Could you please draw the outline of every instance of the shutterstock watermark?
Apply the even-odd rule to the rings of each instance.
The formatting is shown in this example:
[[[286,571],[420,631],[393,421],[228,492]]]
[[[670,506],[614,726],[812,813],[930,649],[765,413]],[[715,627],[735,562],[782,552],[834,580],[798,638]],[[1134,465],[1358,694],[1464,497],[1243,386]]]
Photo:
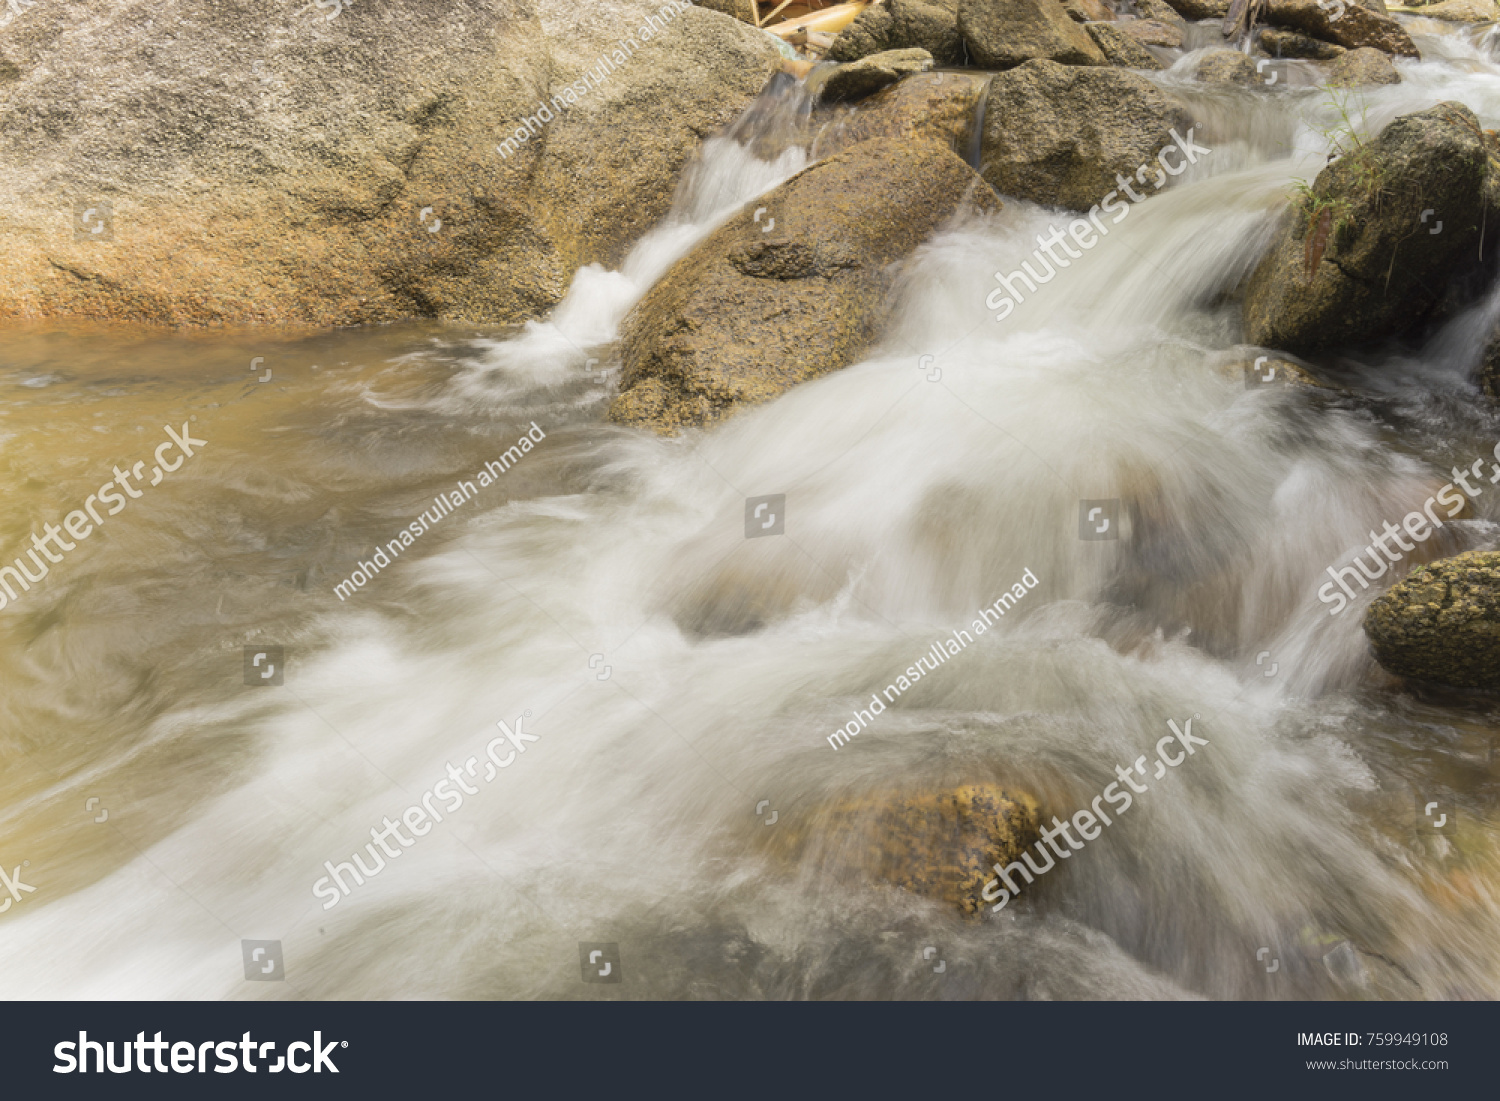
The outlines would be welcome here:
[[[114,478],[100,486],[98,492],[87,497],[82,507],[65,514],[61,524],[45,523],[42,534],[31,533],[32,549],[25,553],[39,572],[33,576],[21,556],[11,565],[0,566],[0,610],[20,599],[14,584],[24,593],[48,576],[50,565],[62,562],[64,554],[75,549],[77,545],[105,523],[95,504],[109,505],[105,515],[114,516],[123,511],[130,499],[140,499],[145,493],[131,482],[143,483],[146,461],[142,460],[123,472],[118,465],[113,468]],[[149,488],[160,484],[167,474],[176,471],[207,443],[191,436],[188,423],[183,423],[180,434],[169,425],[163,426],[168,438],[155,448],[151,480],[144,485]],[[165,456],[175,447],[179,453],[170,464]],[[63,537],[64,529],[72,540]],[[125,491],[122,497],[116,487]]]
[[[1383,520],[1382,533],[1369,532],[1371,543],[1352,559],[1352,565],[1326,568],[1331,579],[1318,589],[1319,602],[1337,605],[1328,612],[1332,616],[1341,613],[1357,595],[1349,580],[1357,582],[1361,591],[1368,589],[1370,582],[1382,577],[1390,566],[1401,562],[1405,554],[1414,550],[1417,543],[1425,542],[1444,522],[1434,513],[1434,505],[1441,504],[1447,506],[1445,517],[1450,520],[1456,518],[1464,508],[1465,500],[1455,489],[1455,482],[1471,499],[1481,495],[1482,488],[1470,482],[1481,480],[1481,469],[1486,459],[1476,459],[1468,468],[1453,467],[1450,472],[1454,479],[1426,500],[1421,511],[1410,512],[1403,518],[1401,528]],[[1490,485],[1500,482],[1500,464],[1491,463]],[[1494,458],[1500,461],[1500,442],[1493,449]],[[1368,555],[1372,566],[1368,569],[1361,557]],[[1400,550],[1394,552],[1389,546],[1393,541]],[[1407,543],[1402,530],[1415,541]]]
[[[21,865],[15,866],[9,876],[5,872],[4,867],[0,865],[0,899],[0,914],[10,910],[13,904],[25,901],[24,895],[36,892],[37,888],[24,882],[22,875],[22,869],[29,866],[30,861],[24,861]]]
[[[325,861],[324,867],[329,874],[317,880],[311,889],[316,898],[327,899],[322,908],[329,911],[351,892],[384,870],[387,858],[397,859],[419,839],[432,831],[432,822],[444,822],[444,810],[451,816],[463,807],[465,795],[477,795],[480,789],[465,782],[465,777],[477,779],[478,757],[470,756],[461,768],[450,763],[446,767],[447,778],[437,782],[401,814],[399,823],[383,816],[380,828],[371,827],[370,834],[372,841],[363,846],[374,867],[367,867],[359,851],[351,855],[353,863]],[[503,721],[496,722],[502,733],[485,746],[484,783],[492,782],[501,770],[510,767],[526,749],[526,743],[540,741],[539,736],[525,732],[523,723],[532,715],[529,709],[516,719],[514,729]],[[414,836],[408,837],[400,831],[403,824]],[[502,756],[499,752],[508,745],[513,748]],[[402,847],[394,848],[388,843],[394,839]],[[443,802],[442,810],[433,804],[435,799]],[[345,873],[353,880],[353,886],[344,880]]]
[[[1084,254],[1069,247],[1062,228],[1054,225],[1050,235],[1037,235],[1038,249],[1032,253],[1038,267],[1033,268],[1030,261],[1023,261],[1020,268],[1007,275],[997,271],[994,276],[1000,284],[986,299],[986,308],[997,311],[996,322],[1004,321],[1025,298],[1016,284],[1023,283],[1029,293],[1035,293],[1040,285],[1050,282],[1061,270],[1069,267],[1069,259],[1079,260]],[[1074,218],[1067,226],[1066,234],[1083,249],[1092,249],[1110,230],[1099,216],[1104,213],[1114,214],[1109,224],[1118,224],[1127,217],[1132,207],[1117,200],[1122,192],[1136,204],[1147,198],[1131,186],[1131,178],[1118,173],[1115,178],[1120,190],[1112,190],[1083,217]],[[1170,177],[1180,175],[1191,164],[1197,164],[1197,154],[1209,155],[1213,150],[1193,143],[1194,127],[1183,137],[1173,128],[1169,131],[1174,141],[1157,152],[1153,190],[1160,190]],[[1144,187],[1153,165],[1149,162],[1138,167],[1132,179]],[[1174,152],[1175,167],[1167,158]],[[1065,256],[1057,255],[1060,247]]]
[[[1020,888],[1010,874],[1014,869],[1023,876],[1027,885],[1055,866],[1054,853],[1058,860],[1071,858],[1072,850],[1081,850],[1087,842],[1099,838],[1103,827],[1111,825],[1113,821],[1101,804],[1109,803],[1116,816],[1123,815],[1133,804],[1132,792],[1139,796],[1149,790],[1148,786],[1137,783],[1131,770],[1117,765],[1114,771],[1119,780],[1110,784],[1092,800],[1091,809],[1079,809],[1069,821],[1060,821],[1054,814],[1051,832],[1044,826],[1041,831],[1042,840],[1035,843],[1036,850],[1046,861],[1045,866],[1033,861],[1029,848],[1022,855],[1024,862],[1015,861],[1003,867],[998,863],[992,866],[998,877],[985,884],[980,896],[997,912],[1004,908],[1012,897],[1019,895]],[[1192,721],[1200,717],[1196,714],[1179,728],[1174,720],[1167,720],[1171,732],[1156,743],[1157,760],[1153,778],[1161,780],[1169,768],[1175,768],[1195,753],[1194,746],[1208,746],[1208,741],[1192,735]],[[1145,777],[1147,757],[1142,755],[1133,763],[1133,773]],[[1182,749],[1173,758],[1164,749],[1175,739]],[[1075,826],[1083,840],[1075,840],[1068,829]],[[1066,841],[1066,849],[1058,844],[1059,835]]]
[[[592,67],[579,79],[566,86],[546,104],[539,101],[534,115],[523,118],[523,124],[496,148],[504,160],[528,140],[543,129],[543,124],[552,121],[580,99],[598,88],[633,57],[640,44],[637,40],[650,41],[654,34],[664,33],[667,23],[694,6],[681,0],[669,0],[631,36],[619,41],[616,48],[599,56]]]

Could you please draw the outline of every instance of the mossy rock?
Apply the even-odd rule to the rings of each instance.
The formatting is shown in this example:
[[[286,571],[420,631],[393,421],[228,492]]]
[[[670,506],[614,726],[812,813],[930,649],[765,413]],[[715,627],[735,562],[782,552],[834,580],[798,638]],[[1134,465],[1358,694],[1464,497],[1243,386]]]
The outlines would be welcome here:
[[[1497,223],[1495,162],[1476,117],[1465,105],[1450,102],[1395,119],[1382,133],[1322,169],[1308,192],[1296,196],[1272,245],[1247,282],[1243,305],[1247,342],[1303,355],[1415,332],[1446,304],[1442,293],[1451,282],[1480,268],[1486,227]]]
[[[1378,663],[1390,673],[1460,688],[1500,689],[1500,552],[1474,551],[1421,566],[1369,605],[1363,625]]]

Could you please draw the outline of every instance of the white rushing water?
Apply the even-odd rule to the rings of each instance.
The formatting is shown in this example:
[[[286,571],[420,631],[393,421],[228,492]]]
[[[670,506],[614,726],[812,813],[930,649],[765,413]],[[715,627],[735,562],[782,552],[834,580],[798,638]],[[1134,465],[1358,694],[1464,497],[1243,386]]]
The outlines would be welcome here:
[[[1326,569],[1443,484],[1442,457],[1487,454],[1498,427],[1471,398],[1479,326],[1461,318],[1424,351],[1347,367],[1359,397],[1245,385],[1232,289],[1259,256],[1293,179],[1322,165],[1331,110],[1318,89],[1203,90],[1171,71],[1159,78],[1200,118],[1210,155],[1177,185],[1152,198],[1002,323],[984,300],[1065,214],[1020,202],[945,230],[905,267],[885,340],[869,357],[714,428],[666,441],[595,425],[569,436],[579,488],[457,515],[445,549],[380,577],[394,603],[331,607],[287,690],[177,708],[152,730],[234,729],[243,741],[235,781],[201,798],[183,823],[87,886],[7,917],[0,946],[0,992],[7,997],[573,997],[606,989],[578,984],[578,941],[620,943],[628,997],[1308,997],[1336,991],[1320,953],[1348,939],[1390,996],[1497,997],[1495,908],[1485,888],[1455,906],[1419,872],[1400,829],[1416,794],[1401,781],[1405,749],[1434,722],[1381,691],[1353,608],[1333,617],[1315,595]],[[1135,809],[1001,913],[981,923],[880,884],[795,874],[761,843],[858,794],[985,780],[1032,792],[1066,816],[1186,719],[1209,744],[1139,799]],[[709,142],[665,223],[642,240],[618,273],[586,268],[551,318],[463,360],[442,393],[409,399],[432,412],[500,408],[524,423],[572,400],[601,415],[612,342],[627,311],[672,262],[736,209],[803,166],[797,149],[765,162],[732,135]],[[1500,71],[1483,47],[1448,38],[1361,104],[1370,129],[1449,97],[1500,123]],[[963,627],[1029,570],[1039,583],[1020,606],[835,753],[825,739],[940,636]],[[346,898],[314,884],[445,778],[450,763],[477,793]],[[287,982],[245,985],[238,974],[241,938],[282,941]],[[784,493],[784,536],[745,539],[745,499]],[[1120,541],[1079,539],[1080,501],[1119,501]],[[486,783],[484,761],[499,720],[535,737]],[[1454,524],[1444,553],[1491,544],[1495,526],[1480,518]],[[948,969],[939,987],[920,953],[940,944]],[[1273,985],[1255,957],[1264,945],[1283,962]]]

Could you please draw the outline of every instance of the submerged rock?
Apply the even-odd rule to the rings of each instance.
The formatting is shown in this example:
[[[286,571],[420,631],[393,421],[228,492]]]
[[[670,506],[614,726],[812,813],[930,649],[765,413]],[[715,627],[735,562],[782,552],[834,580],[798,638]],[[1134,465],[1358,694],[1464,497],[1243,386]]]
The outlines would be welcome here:
[[[770,400],[794,385],[856,361],[881,331],[895,261],[902,259],[952,215],[964,209],[996,209],[1000,205],[990,190],[952,150],[934,141],[877,138],[814,164],[736,215],[679,261],[644,297],[623,324],[621,392],[610,410],[610,420],[664,433],[717,422],[744,405]]]
[[[1375,84],[1401,84],[1401,78],[1388,56],[1380,51],[1367,47],[1348,51],[1336,60],[1330,68],[1327,84],[1331,86],[1355,86]]]
[[[909,75],[929,71],[933,64],[932,56],[924,49],[901,49],[874,54],[855,62],[839,65],[820,85],[820,98],[832,101],[861,99]]]
[[[1391,673],[1462,688],[1500,688],[1500,552],[1474,551],[1421,566],[1369,605],[1363,625],[1378,663]]]
[[[1296,198],[1276,238],[1247,283],[1243,310],[1249,342],[1302,354],[1353,343],[1375,341],[1415,329],[1432,314],[1448,281],[1478,267],[1484,228],[1498,223],[1490,154],[1476,117],[1462,104],[1445,103],[1419,113],[1399,117],[1378,136],[1324,168],[1310,190]]]
[[[1198,61],[1194,74],[1198,82],[1247,86],[1264,86],[1264,82],[1256,67],[1256,63],[1243,53],[1237,50],[1222,48],[1207,51]]]
[[[0,214],[0,317],[86,317],[179,324],[300,323],[333,326],[427,316],[493,322],[534,318],[558,301],[580,265],[614,262],[668,211],[678,174],[708,135],[732,120],[757,94],[781,62],[775,43],[754,29],[710,11],[651,0],[470,1],[460,5],[346,4],[334,19],[312,5],[224,4],[201,0],[164,0],[149,11],[122,4],[38,4],[5,28],[4,55],[17,77],[0,83],[0,188],[7,198]],[[75,234],[74,210],[81,212],[110,210],[109,232]]]
[[[1164,69],[1164,65],[1139,42],[1124,31],[1119,24],[1110,22],[1085,23],[1086,28],[1111,66],[1156,71]]]
[[[1262,29],[1257,40],[1259,47],[1271,57],[1293,59],[1332,60],[1347,52],[1344,47],[1293,31],[1272,27]]]
[[[1321,4],[1316,0],[1270,0],[1265,17],[1266,22],[1349,48],[1372,47],[1392,55],[1418,58],[1419,53],[1407,32],[1392,18],[1353,3]]]
[[[1301,364],[1280,356],[1259,356],[1250,358],[1227,360],[1219,369],[1225,378],[1250,388],[1294,387],[1300,389],[1333,391],[1339,389],[1318,377]]]
[[[1193,120],[1145,77],[1121,69],[1068,67],[1047,61],[1033,61],[1009,72],[998,74],[991,83],[983,133],[981,174],[999,193],[1084,212],[1121,188],[1120,175],[1150,191],[1157,175],[1163,184],[1167,176],[1156,167],[1155,156],[1174,140],[1173,129],[1186,136]]]
[[[766,829],[766,842],[779,857],[802,864],[804,872],[825,881],[852,878],[883,881],[919,896],[948,904],[967,916],[990,910],[981,896],[985,882],[996,877],[992,867],[1022,860],[1021,852],[1041,840],[1037,801],[1026,793],[982,783],[926,792],[891,791],[842,800],[811,812],[803,826],[790,819],[780,833]]]
[[[1090,35],[1070,17],[1058,0],[962,0],[958,14],[960,30],[974,64],[987,69],[1009,69],[1035,58],[1071,65],[1105,65],[1105,58]]]
[[[860,102],[856,110],[841,106],[830,113],[835,119],[820,133],[813,151],[815,157],[825,157],[875,137],[926,138],[946,143],[956,154],[968,160],[971,145],[975,143],[975,115],[990,79],[987,74],[942,72],[914,74]]]
[[[866,8],[838,37],[827,54],[829,61],[852,62],[870,55],[896,49],[919,48],[928,51],[938,64],[961,64],[965,58],[964,46],[958,26],[957,0],[890,0]]]

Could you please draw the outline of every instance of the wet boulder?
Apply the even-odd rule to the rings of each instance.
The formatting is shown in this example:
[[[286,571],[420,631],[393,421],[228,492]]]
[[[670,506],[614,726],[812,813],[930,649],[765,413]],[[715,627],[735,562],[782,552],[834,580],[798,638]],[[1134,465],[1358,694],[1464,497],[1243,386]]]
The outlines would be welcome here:
[[[958,27],[957,0],[888,0],[888,3],[871,5],[855,18],[839,35],[827,55],[829,60],[846,63],[889,50],[916,48],[927,50],[938,64],[960,64],[965,58],[963,43]]]
[[[1323,169],[1309,190],[1297,195],[1270,247],[1246,283],[1243,320],[1249,342],[1301,354],[1392,337],[1413,330],[1433,315],[1450,280],[1478,269],[1485,227],[1497,225],[1496,182],[1485,137],[1474,114],[1461,104],[1443,103],[1422,112],[1398,117],[1375,140],[1364,142]]]
[[[1069,67],[1047,61],[1033,61],[992,79],[986,111],[981,156],[981,174],[999,193],[1084,212],[1103,201],[1110,192],[1122,193],[1121,176],[1147,193],[1164,183],[1168,176],[1157,168],[1156,156],[1180,137],[1191,146],[1192,119],[1146,78],[1123,69]]]
[[[1262,28],[1257,41],[1258,46],[1270,57],[1292,59],[1332,60],[1347,52],[1344,47],[1293,31],[1272,27]]]
[[[1401,83],[1401,78],[1388,56],[1380,51],[1367,47],[1349,50],[1336,60],[1330,68],[1327,82],[1328,86],[1344,86],[1351,87],[1364,85]]]
[[[1131,20],[1119,24],[1121,30],[1142,45],[1173,49],[1181,48],[1183,41],[1183,31],[1177,26],[1153,20]]]
[[[1363,627],[1379,665],[1394,674],[1462,688],[1500,689],[1500,552],[1475,551],[1420,566],[1369,605]]]
[[[767,401],[799,383],[855,362],[880,334],[896,264],[958,211],[998,209],[994,194],[962,159],[938,141],[876,138],[816,163],[744,209],[680,260],[643,298],[623,324],[621,391],[610,409],[610,420],[663,433],[715,423],[745,405]]]
[[[1243,53],[1237,50],[1222,48],[1206,51],[1198,61],[1194,74],[1197,80],[1204,83],[1246,86],[1264,86],[1264,82],[1256,67],[1256,63]]]
[[[1004,867],[1022,859],[1022,852],[1042,839],[1037,801],[1027,793],[986,782],[930,791],[893,790],[834,800],[764,832],[764,842],[781,860],[798,864],[804,873],[825,881],[881,882],[950,906],[967,917],[990,912],[991,902],[984,898],[984,885],[995,878],[994,865]]]
[[[1091,22],[1084,25],[1111,66],[1152,71],[1162,70],[1166,67],[1139,42],[1124,31],[1119,24],[1111,22]]]
[[[1071,18],[1058,0],[962,0],[958,11],[959,28],[974,64],[987,69],[1009,69],[1031,60],[1042,59],[1069,65],[1106,65],[1106,60],[1091,36]]]
[[[991,77],[981,73],[930,72],[912,75],[860,102],[857,109],[839,107],[819,112],[814,123],[823,122],[812,154],[823,158],[875,137],[927,138],[945,143],[959,156],[968,159],[976,140],[976,113]]]
[[[861,99],[912,74],[926,72],[932,68],[934,58],[924,49],[902,49],[873,54],[854,62],[839,65],[820,83],[819,92],[820,99],[831,101],[847,101]]]
[[[1391,55],[1418,58],[1419,54],[1408,33],[1393,18],[1345,0],[1322,4],[1315,0],[1270,0],[1264,18],[1267,23],[1285,28],[1350,49],[1371,47]]]

